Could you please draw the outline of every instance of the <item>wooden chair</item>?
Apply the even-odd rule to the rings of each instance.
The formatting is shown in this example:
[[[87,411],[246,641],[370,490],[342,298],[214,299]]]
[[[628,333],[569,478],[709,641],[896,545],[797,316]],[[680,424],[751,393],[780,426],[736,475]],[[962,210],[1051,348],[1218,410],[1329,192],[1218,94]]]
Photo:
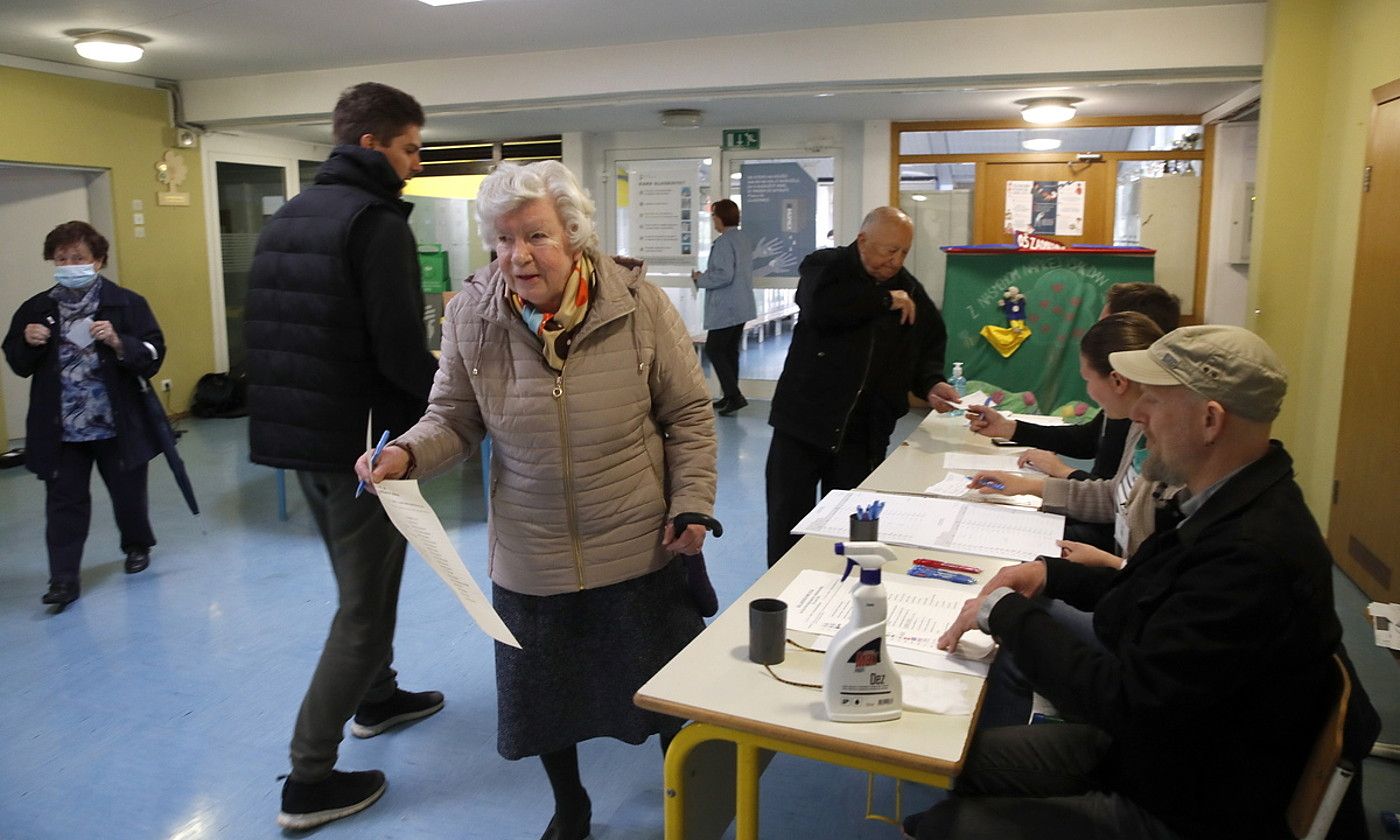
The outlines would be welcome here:
[[[1302,840],[1322,840],[1328,832],[1354,773],[1351,763],[1342,756],[1344,724],[1352,690],[1351,680],[1340,656],[1334,654],[1332,658],[1338,674],[1337,700],[1331,709],[1306,763],[1286,812],[1288,824],[1293,836]]]

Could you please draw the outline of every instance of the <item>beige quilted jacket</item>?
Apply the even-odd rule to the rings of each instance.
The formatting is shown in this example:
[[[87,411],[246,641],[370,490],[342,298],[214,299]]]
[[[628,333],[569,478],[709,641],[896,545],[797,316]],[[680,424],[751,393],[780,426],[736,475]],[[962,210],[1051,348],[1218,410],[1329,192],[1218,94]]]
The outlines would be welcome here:
[[[716,451],[713,412],[694,349],[679,314],[662,291],[644,280],[643,269],[624,269],[609,258],[592,257],[599,273],[595,296],[561,373],[547,366],[538,342],[506,301],[504,276],[494,262],[449,303],[444,321],[441,359],[425,416],[398,441],[411,445],[417,462],[412,479],[432,475],[475,450],[485,434],[492,436],[490,491],[489,560],[492,581],[515,592],[548,595],[610,585],[661,569],[670,559],[660,546],[664,521],[686,511],[712,515],[716,484]]]

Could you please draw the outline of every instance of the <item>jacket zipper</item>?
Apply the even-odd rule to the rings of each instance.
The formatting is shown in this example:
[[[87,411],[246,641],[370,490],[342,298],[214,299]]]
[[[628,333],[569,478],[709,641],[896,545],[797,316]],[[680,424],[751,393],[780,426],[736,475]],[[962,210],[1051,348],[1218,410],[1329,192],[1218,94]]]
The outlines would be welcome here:
[[[873,349],[875,341],[873,332],[867,347],[867,355],[860,386],[848,408],[836,443],[832,450],[834,452],[839,451],[844,441],[844,437],[849,427],[849,423],[855,407],[858,403],[869,375],[870,365],[873,358]]]
[[[581,550],[578,537],[576,503],[573,488],[572,460],[568,442],[568,421],[563,399],[563,367],[556,376],[552,395],[555,401],[560,423],[561,449],[564,471],[564,488],[568,521],[568,529],[579,590],[583,590],[585,586]]]

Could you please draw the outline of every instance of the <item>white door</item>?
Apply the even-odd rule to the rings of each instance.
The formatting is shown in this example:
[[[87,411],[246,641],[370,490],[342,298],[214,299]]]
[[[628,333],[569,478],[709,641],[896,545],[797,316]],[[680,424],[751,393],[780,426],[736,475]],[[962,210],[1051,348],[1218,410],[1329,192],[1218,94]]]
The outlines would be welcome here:
[[[0,318],[6,331],[15,312],[23,301],[53,285],[53,265],[42,259],[44,237],[57,225],[70,220],[91,220],[89,188],[97,173],[91,171],[46,167],[0,164]],[[23,439],[29,400],[29,380],[16,376],[6,363],[0,376],[0,390],[4,404],[4,428],[0,430],[0,443]],[[101,230],[111,240],[111,231]]]

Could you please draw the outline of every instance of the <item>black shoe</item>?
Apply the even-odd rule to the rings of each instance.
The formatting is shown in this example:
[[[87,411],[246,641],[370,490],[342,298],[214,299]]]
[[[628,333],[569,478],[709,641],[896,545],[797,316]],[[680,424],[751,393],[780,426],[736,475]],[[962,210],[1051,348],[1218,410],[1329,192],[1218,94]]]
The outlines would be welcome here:
[[[741,396],[735,399],[727,401],[717,408],[718,413],[722,416],[729,416],[748,405],[747,399]]]
[[[351,772],[332,771],[331,776],[319,782],[307,783],[287,779],[282,790],[281,810],[277,821],[282,828],[293,830],[306,830],[356,813],[369,807],[382,796],[388,786],[384,774],[377,770]]]
[[[51,583],[48,590],[41,598],[42,603],[59,606],[61,608],[75,601],[79,598],[80,587],[77,581],[61,581]]]
[[[444,695],[436,691],[412,692],[396,689],[394,694],[385,701],[371,704],[361,704],[355,715],[351,728],[352,734],[359,738],[370,738],[398,725],[435,714],[444,707]]]
[[[585,806],[578,818],[566,822],[560,820],[558,813],[553,816],[540,840],[586,840],[591,834],[591,802]]]
[[[149,550],[145,549],[137,549],[128,551],[124,563],[124,569],[127,574],[135,574],[144,570],[149,566],[150,560]]]
[[[718,406],[725,402],[727,398],[723,397],[717,398],[712,400],[712,405]]]

